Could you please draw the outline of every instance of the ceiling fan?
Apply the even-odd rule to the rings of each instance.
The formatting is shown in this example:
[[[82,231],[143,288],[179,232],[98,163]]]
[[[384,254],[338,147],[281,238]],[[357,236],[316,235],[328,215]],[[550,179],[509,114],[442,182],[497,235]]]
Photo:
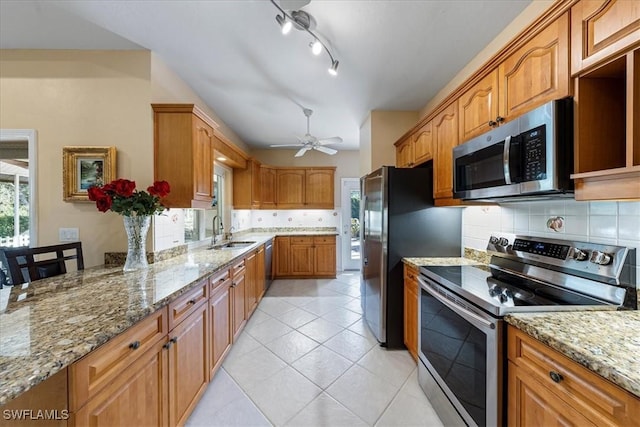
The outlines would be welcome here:
[[[311,109],[304,108],[303,112],[307,118],[307,132],[303,137],[296,136],[299,141],[299,144],[282,144],[270,145],[270,147],[302,147],[295,155],[294,157],[300,157],[310,150],[316,150],[329,155],[333,155],[337,153],[337,150],[325,146],[325,145],[342,142],[342,138],[338,137],[334,137],[318,139],[318,138],[310,134],[309,127],[309,118],[313,112]]]

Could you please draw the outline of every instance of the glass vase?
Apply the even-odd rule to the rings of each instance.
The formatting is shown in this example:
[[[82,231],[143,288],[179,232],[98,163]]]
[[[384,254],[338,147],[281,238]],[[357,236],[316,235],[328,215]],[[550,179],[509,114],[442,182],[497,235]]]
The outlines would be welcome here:
[[[132,271],[149,268],[146,253],[146,238],[150,223],[151,216],[124,216],[124,225],[127,236],[128,246],[126,260],[123,271]]]

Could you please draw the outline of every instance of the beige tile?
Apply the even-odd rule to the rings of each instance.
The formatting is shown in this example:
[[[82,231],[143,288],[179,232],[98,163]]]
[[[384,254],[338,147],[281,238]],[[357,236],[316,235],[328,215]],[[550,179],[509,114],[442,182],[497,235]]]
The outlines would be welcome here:
[[[319,346],[292,364],[293,367],[320,387],[324,389],[332,383],[344,373],[348,369],[354,364],[352,362],[329,349],[323,346]]]
[[[423,393],[421,396],[415,396],[407,392],[403,388],[393,400],[375,425],[381,427],[396,426],[400,427],[409,426],[441,427],[444,426],[427,398]]]
[[[274,317],[278,316],[292,310],[296,307],[278,298],[272,297],[263,297],[258,307],[260,310]]]
[[[290,364],[318,346],[319,343],[294,330],[266,344],[265,346],[286,362]]]
[[[358,365],[354,365],[325,391],[339,402],[357,415],[370,425],[374,424],[392,400],[399,388],[392,385],[383,379],[371,373]]]
[[[248,400],[248,398],[242,390],[233,380],[224,369],[219,369],[212,381],[211,381],[202,397],[200,402],[187,421],[187,425],[207,425],[207,421],[215,417],[217,412],[223,409],[235,400],[243,398]]]
[[[322,316],[329,312],[334,310],[342,304],[335,303],[331,301],[326,298],[317,298],[309,303],[301,307],[305,310],[319,316]]]
[[[357,362],[362,367],[395,385],[401,386],[407,380],[409,375],[415,370],[416,364],[413,359],[409,354],[407,350],[390,350],[375,345],[368,353]]]
[[[363,318],[361,318],[361,319],[357,321],[348,328],[348,330],[355,332],[364,337],[371,340],[375,340],[375,338]]]
[[[363,313],[360,297],[351,301],[344,305],[344,307],[356,313],[361,314]]]
[[[322,390],[294,369],[289,366],[276,374],[247,388],[246,392],[261,410],[274,425],[279,426],[284,424],[303,408],[320,394]]]
[[[295,308],[294,310],[284,313],[276,318],[291,327],[296,329],[311,321],[315,320],[318,316],[311,313],[300,308]]]
[[[288,326],[276,319],[272,318],[270,319],[258,324],[247,325],[245,332],[249,334],[261,343],[265,344],[293,330]]]
[[[191,417],[187,421],[186,426],[222,427],[273,426],[249,398],[245,397],[234,400],[213,414],[201,416],[198,411],[207,401],[201,401]]]
[[[251,327],[265,321],[273,318],[272,316],[259,309],[256,309],[247,323],[246,327]]]
[[[358,334],[349,330],[344,330],[325,342],[324,345],[341,355],[352,361],[357,361],[367,353],[375,344],[369,340]]]
[[[358,314],[345,308],[339,307],[327,313],[322,317],[330,322],[335,323],[345,328],[350,326],[362,317]]]
[[[235,381],[244,389],[249,386],[265,379],[286,367],[287,364],[263,346],[258,348],[237,358],[227,357],[223,363],[224,368]]]
[[[285,425],[292,427],[324,426],[331,427],[349,427],[368,426],[365,422],[342,405],[326,393],[322,393]]]
[[[343,328],[322,318],[319,318],[304,325],[297,330],[306,335],[312,339],[321,343],[325,342],[327,340],[338,333],[343,330]]]
[[[225,360],[238,358],[245,354],[250,352],[258,348],[262,347],[262,344],[256,340],[250,335],[244,332],[241,334],[236,342],[234,342],[228,355]]]

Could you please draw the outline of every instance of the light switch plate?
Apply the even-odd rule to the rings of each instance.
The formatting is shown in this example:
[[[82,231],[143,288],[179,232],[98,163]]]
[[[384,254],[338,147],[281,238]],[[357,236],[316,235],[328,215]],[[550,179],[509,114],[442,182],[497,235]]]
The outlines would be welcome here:
[[[59,241],[62,242],[72,242],[79,241],[79,229],[77,228],[59,228]]]

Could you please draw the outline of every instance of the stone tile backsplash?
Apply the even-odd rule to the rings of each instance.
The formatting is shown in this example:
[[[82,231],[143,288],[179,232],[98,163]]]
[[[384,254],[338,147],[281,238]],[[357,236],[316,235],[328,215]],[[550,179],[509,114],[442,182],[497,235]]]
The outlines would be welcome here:
[[[317,227],[341,227],[341,216],[339,210],[324,210],[315,209],[311,210],[232,210],[232,224],[235,230],[240,231],[252,228],[274,228],[281,227],[294,228]]]
[[[184,211],[181,209],[169,209],[160,215],[155,215],[153,221],[153,240],[153,250],[158,251],[163,250],[185,244],[184,232],[185,224]]]

